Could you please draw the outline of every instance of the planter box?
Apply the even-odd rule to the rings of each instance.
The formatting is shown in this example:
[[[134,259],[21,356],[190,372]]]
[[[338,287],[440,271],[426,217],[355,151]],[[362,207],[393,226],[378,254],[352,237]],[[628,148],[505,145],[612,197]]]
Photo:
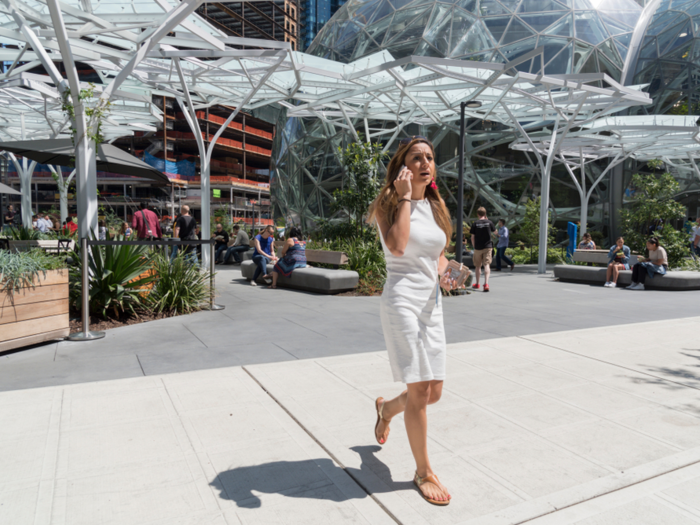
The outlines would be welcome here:
[[[39,274],[39,278],[35,279],[35,288],[25,288],[14,294],[12,301],[6,293],[0,294],[0,352],[55,339],[60,339],[69,336],[69,279],[68,269],[48,271]]]
[[[10,251],[15,251],[19,252],[24,251],[28,251],[32,249],[39,248],[51,253],[57,253],[59,250],[59,240],[9,240],[9,247]],[[74,240],[69,242],[69,249],[73,250],[75,246]]]

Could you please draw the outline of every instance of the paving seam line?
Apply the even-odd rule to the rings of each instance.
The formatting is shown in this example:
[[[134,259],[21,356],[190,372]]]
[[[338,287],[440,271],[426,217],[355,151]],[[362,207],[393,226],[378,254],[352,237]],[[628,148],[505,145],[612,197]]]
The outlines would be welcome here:
[[[258,379],[243,365],[242,368],[255,382],[293,421],[318,445],[322,448],[325,452],[356,484],[394,521],[398,524],[402,525],[401,521],[376,497],[355,477],[349,472],[344,464],[309,430],[272,394],[268,391]]]
[[[690,463],[690,464],[679,466],[670,470],[642,479],[630,484],[614,489],[608,491],[572,504],[557,508],[549,512],[541,514],[537,516],[520,521],[513,525],[521,525],[554,513],[592,501],[607,495],[612,494],[649,481],[695,465],[700,464],[700,460]]]

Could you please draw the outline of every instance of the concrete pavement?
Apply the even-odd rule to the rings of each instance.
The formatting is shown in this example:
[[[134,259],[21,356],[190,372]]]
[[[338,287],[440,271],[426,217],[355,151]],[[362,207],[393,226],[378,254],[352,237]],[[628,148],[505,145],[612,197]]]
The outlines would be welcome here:
[[[322,296],[284,289],[273,290],[249,286],[234,266],[218,269],[217,282],[218,302],[226,306],[224,311],[206,312],[109,330],[105,339],[91,342],[65,342],[47,344],[0,357],[0,391],[225,367],[381,351],[384,345],[379,316],[379,298]],[[700,292],[647,292],[640,294],[623,290],[555,282],[551,274],[538,276],[534,267],[517,267],[515,272],[492,273],[490,293],[477,292],[465,297],[445,299],[444,303],[446,334],[449,343],[480,341],[496,338],[558,332],[581,328],[611,326],[661,319],[674,319],[694,315],[700,300]]]
[[[398,394],[401,384],[392,383],[385,352],[370,352],[253,364],[68,385],[0,392],[0,524],[145,524],[340,523],[585,524],[700,524],[700,348],[697,335],[698,317],[487,339],[449,344],[448,376],[442,401],[429,409],[429,446],[434,467],[455,498],[447,509],[425,503],[411,485],[413,464],[401,416],[395,418],[387,445],[380,447],[373,438],[373,398]],[[120,330],[127,345],[140,339],[127,327]],[[492,294],[468,297],[482,302]],[[342,337],[327,336],[342,345]]]

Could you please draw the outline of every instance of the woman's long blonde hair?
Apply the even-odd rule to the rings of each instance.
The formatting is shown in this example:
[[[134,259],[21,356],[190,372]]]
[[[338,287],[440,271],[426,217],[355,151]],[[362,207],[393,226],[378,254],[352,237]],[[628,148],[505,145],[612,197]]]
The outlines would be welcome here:
[[[371,223],[375,221],[378,215],[382,216],[391,228],[395,220],[399,197],[394,186],[394,182],[405,162],[405,157],[413,146],[420,143],[427,144],[430,148],[435,160],[435,154],[433,146],[428,140],[421,138],[415,138],[406,144],[401,144],[389,163],[384,185],[379,194],[369,208],[368,222]],[[445,233],[448,243],[452,236],[452,224],[450,214],[437,188],[432,188],[430,183],[425,189],[425,197],[429,200],[436,223]],[[437,182],[437,167],[435,166],[433,177]]]

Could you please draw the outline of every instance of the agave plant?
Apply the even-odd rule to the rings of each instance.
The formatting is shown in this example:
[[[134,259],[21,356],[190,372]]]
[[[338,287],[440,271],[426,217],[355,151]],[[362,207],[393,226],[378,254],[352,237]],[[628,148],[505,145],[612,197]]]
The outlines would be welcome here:
[[[109,310],[117,317],[124,312],[136,313],[136,309],[141,306],[145,295],[149,291],[148,286],[154,280],[148,246],[89,246],[90,295],[89,293],[90,312],[106,317]],[[80,250],[77,246],[70,256],[77,263],[70,269],[70,293],[71,303],[76,309],[81,309],[82,285],[82,260],[80,254]],[[114,240],[127,240],[122,236],[117,236]]]
[[[147,299],[148,306],[156,313],[166,313],[170,315],[186,314],[200,309],[210,296],[209,279],[211,275],[207,272],[201,272],[198,266],[192,262],[191,256],[180,252],[172,261],[161,253],[157,252],[152,256],[153,266],[157,277]]]
[[[43,234],[38,230],[36,230],[22,226],[14,227],[13,225],[9,230],[8,238],[12,240],[18,241],[35,240],[44,239]]]

